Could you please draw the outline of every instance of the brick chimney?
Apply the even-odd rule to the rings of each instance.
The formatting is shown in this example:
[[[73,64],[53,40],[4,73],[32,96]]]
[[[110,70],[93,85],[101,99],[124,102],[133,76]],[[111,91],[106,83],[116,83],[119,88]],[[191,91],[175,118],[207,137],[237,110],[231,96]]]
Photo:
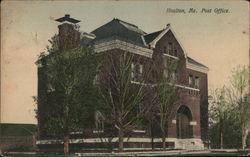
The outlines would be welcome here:
[[[59,47],[60,51],[64,51],[70,49],[78,47],[80,42],[80,32],[77,30],[78,28],[76,24],[77,23],[81,21],[71,18],[69,14],[66,14],[65,16],[55,20],[63,24],[58,25],[59,31]]]

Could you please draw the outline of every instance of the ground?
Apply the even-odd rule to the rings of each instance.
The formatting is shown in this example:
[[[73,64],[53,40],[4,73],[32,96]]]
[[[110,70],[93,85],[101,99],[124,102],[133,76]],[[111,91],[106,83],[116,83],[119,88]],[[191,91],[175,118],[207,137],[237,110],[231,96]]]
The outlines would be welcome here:
[[[125,152],[119,153],[115,152],[111,153],[75,153],[70,155],[69,157],[80,157],[78,156],[87,157],[99,157],[97,156],[104,157],[111,157],[118,156],[122,157],[141,156],[152,156],[156,157],[165,156],[250,156],[250,149],[245,150],[229,149],[221,149],[223,150],[217,149],[210,149],[212,150],[196,151],[174,150],[164,151],[142,151],[134,152],[136,151],[130,152]],[[9,152],[3,156],[10,157],[10,156],[14,157],[65,157],[61,154],[55,153],[50,153],[32,152]]]

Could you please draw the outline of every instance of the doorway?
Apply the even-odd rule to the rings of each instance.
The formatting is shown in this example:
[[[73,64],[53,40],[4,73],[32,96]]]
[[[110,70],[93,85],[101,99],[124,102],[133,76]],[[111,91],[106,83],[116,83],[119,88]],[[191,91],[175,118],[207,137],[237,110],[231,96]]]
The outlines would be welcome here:
[[[178,109],[177,114],[177,138],[182,138],[180,139],[188,138],[192,138],[193,136],[193,129],[191,125],[190,124],[191,120],[192,122],[192,115],[190,109],[186,106],[183,105]]]

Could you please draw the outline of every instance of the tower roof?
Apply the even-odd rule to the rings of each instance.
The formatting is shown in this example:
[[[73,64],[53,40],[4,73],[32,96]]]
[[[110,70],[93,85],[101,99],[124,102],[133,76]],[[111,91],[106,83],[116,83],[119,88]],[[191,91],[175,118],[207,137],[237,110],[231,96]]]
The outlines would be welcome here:
[[[136,25],[120,20],[121,19],[114,18],[114,19],[107,23],[103,25],[91,32],[91,33],[95,34],[96,38],[95,39],[94,38],[95,42],[100,42],[104,40],[118,39],[124,41],[134,44],[144,47],[146,47],[146,46],[143,41],[143,35],[147,34],[136,26]]]
[[[65,16],[57,19],[55,21],[61,22],[62,23],[66,21],[71,23],[75,23],[73,24],[80,22],[80,21],[73,18],[72,17],[71,19],[69,14],[65,14]]]

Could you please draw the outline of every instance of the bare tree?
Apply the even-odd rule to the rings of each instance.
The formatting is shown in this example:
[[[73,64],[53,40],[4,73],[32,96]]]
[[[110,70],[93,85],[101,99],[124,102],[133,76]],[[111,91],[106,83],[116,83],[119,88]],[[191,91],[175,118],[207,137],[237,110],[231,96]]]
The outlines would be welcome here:
[[[103,55],[101,71],[100,76],[100,89],[103,96],[105,102],[104,104],[102,113],[104,114],[105,118],[109,123],[113,124],[118,131],[118,144],[119,142],[118,150],[123,152],[123,142],[125,133],[132,129],[135,125],[136,120],[141,116],[142,110],[137,112],[140,107],[144,104],[144,99],[146,95],[145,84],[146,75],[148,74],[147,70],[141,62],[141,59],[136,57],[132,54],[128,52],[120,53],[111,53]]]
[[[163,150],[166,150],[166,146],[167,128],[167,124],[170,114],[173,105],[175,104],[179,97],[178,91],[178,87],[176,86],[177,80],[177,74],[178,60],[175,60],[169,57],[165,57],[167,58],[163,58],[163,68],[158,68],[161,67],[159,64],[156,64],[155,70],[153,74],[156,81],[156,84],[154,88],[156,92],[155,97],[155,101],[156,101],[158,105],[157,107],[157,111],[160,117],[160,126],[162,134],[162,144]]]

